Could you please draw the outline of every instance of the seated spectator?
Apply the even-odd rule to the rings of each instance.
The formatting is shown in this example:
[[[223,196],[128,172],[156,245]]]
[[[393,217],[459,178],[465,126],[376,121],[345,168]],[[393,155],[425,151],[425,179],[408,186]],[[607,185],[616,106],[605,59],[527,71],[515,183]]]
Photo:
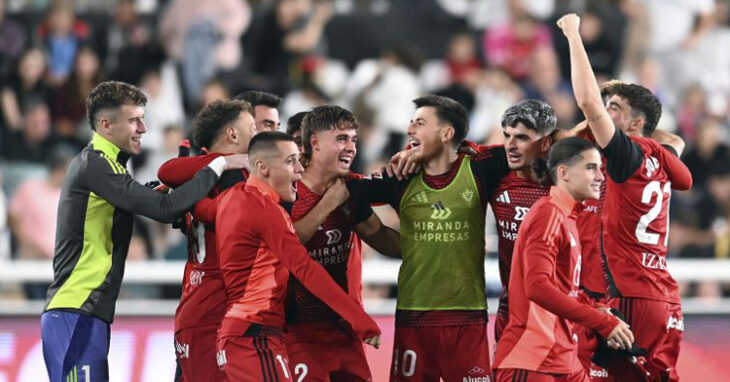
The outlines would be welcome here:
[[[8,133],[3,139],[0,152],[0,156],[11,161],[20,161],[38,163],[43,164],[47,159],[49,153],[56,143],[55,139],[52,135],[51,121],[49,109],[45,101],[36,98],[28,101],[28,105],[23,117],[23,122],[20,131]]]
[[[109,78],[116,80],[134,84],[138,83],[148,63],[146,48],[153,42],[150,27],[139,18],[135,8],[135,0],[118,0],[114,12],[111,25],[107,28],[102,51],[100,51],[100,55],[103,59],[103,68]]]
[[[26,48],[27,42],[26,33],[22,26],[14,21],[10,20],[5,17],[5,0],[0,0],[0,79],[6,79],[13,70],[16,61]]]
[[[91,91],[102,79],[98,54],[87,45],[79,49],[72,73],[65,83],[54,92],[50,105],[52,116],[55,126],[57,135],[65,141],[76,146],[81,149],[89,142],[91,130],[88,126],[86,115],[85,100]]]
[[[49,5],[45,21],[38,27],[37,34],[39,39],[47,49],[49,58],[49,72],[51,83],[60,84],[69,76],[73,69],[74,61],[79,45],[91,37],[91,29],[88,24],[75,17],[73,3],[69,0],[52,0]]]
[[[723,143],[720,136],[720,131],[728,128],[722,125],[721,121],[714,118],[706,118],[698,123],[699,128],[695,143],[686,153],[682,159],[692,173],[695,189],[699,191],[706,189],[706,183],[710,173],[714,167],[720,163],[725,163],[730,162],[730,147]]]
[[[75,155],[75,150],[67,147],[57,147],[49,156],[47,162],[48,174],[45,179],[28,179],[20,185],[11,198],[9,212],[11,229],[17,241],[17,259],[26,260],[45,260],[49,262],[53,257],[54,251],[57,211],[61,190],[68,166]],[[27,297],[33,299],[44,299],[48,283],[28,283],[24,287]]]
[[[46,71],[46,62],[45,57],[40,48],[32,47],[25,51],[20,58],[17,65],[17,69],[3,83],[0,93],[0,99],[1,111],[6,127],[10,130],[17,130],[21,128],[22,122],[22,116],[29,98],[35,98],[46,100],[49,98],[50,90],[44,80],[44,76]]]

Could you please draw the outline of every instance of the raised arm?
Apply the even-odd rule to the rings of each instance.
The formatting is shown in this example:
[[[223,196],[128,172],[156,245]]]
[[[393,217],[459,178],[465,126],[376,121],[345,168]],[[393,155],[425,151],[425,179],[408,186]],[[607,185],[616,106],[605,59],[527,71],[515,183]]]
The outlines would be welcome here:
[[[575,14],[568,14],[559,19],[557,23],[567,39],[569,45],[571,68],[571,79],[574,93],[578,106],[582,111],[595,137],[597,143],[602,149],[608,145],[615,132],[615,127],[603,103],[599,87],[592,69],[579,32],[580,18]]]

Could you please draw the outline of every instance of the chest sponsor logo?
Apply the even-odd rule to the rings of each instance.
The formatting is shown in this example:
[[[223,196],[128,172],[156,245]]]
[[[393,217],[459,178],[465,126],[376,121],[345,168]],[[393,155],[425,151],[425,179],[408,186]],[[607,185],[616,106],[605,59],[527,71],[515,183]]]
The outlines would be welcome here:
[[[507,204],[511,203],[511,202],[508,191],[504,191],[497,197],[496,201],[502,203],[507,203]]]
[[[449,208],[444,206],[444,204],[440,201],[439,201],[435,203],[430,207],[434,210],[433,211],[430,217],[432,219],[439,220],[443,220],[447,219],[451,216],[452,212]]]
[[[660,167],[660,163],[659,162],[655,157],[651,156],[645,160],[646,177],[651,178],[655,173],[659,171]]]
[[[327,238],[327,245],[331,245],[336,243],[340,241],[341,240],[343,235],[341,231],[337,229],[334,229],[330,230],[324,231]]]
[[[684,325],[683,320],[684,319],[671,316],[668,319],[667,327],[667,331],[673,329],[682,332],[684,331]]]
[[[515,206],[515,215],[514,220],[519,221],[523,221],[525,217],[528,212],[529,212],[530,208],[526,207]]]
[[[649,269],[660,270],[667,270],[666,258],[658,255],[657,254],[642,252],[642,266]]]

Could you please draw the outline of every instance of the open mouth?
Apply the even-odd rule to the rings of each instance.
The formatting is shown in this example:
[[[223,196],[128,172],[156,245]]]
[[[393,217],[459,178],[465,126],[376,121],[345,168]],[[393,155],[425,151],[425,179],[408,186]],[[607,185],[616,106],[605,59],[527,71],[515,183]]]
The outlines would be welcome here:
[[[522,156],[521,154],[510,152],[507,156],[509,161],[512,162],[517,162],[521,160]]]
[[[343,155],[338,158],[339,162],[347,166],[348,166],[352,163],[353,157],[350,155]]]
[[[408,143],[412,149],[417,147],[420,146],[420,141],[417,140],[413,138],[408,138]]]
[[[595,184],[591,184],[591,189],[596,192],[600,192],[600,188],[601,184],[599,183],[593,183]]]

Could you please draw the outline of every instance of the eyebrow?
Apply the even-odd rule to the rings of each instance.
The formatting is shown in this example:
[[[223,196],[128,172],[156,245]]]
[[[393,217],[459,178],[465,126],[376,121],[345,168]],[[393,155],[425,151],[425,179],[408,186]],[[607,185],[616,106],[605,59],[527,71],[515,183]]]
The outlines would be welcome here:
[[[417,122],[421,121],[422,122],[427,122],[424,118],[420,117],[418,118],[416,118],[415,121]]]
[[[274,124],[278,126],[280,125],[280,122],[276,122],[272,120],[268,119],[266,119],[262,121],[264,122],[262,123],[267,124]]]
[[[623,107],[618,103],[614,101],[609,101],[608,105],[610,106],[614,106],[620,109]]]

